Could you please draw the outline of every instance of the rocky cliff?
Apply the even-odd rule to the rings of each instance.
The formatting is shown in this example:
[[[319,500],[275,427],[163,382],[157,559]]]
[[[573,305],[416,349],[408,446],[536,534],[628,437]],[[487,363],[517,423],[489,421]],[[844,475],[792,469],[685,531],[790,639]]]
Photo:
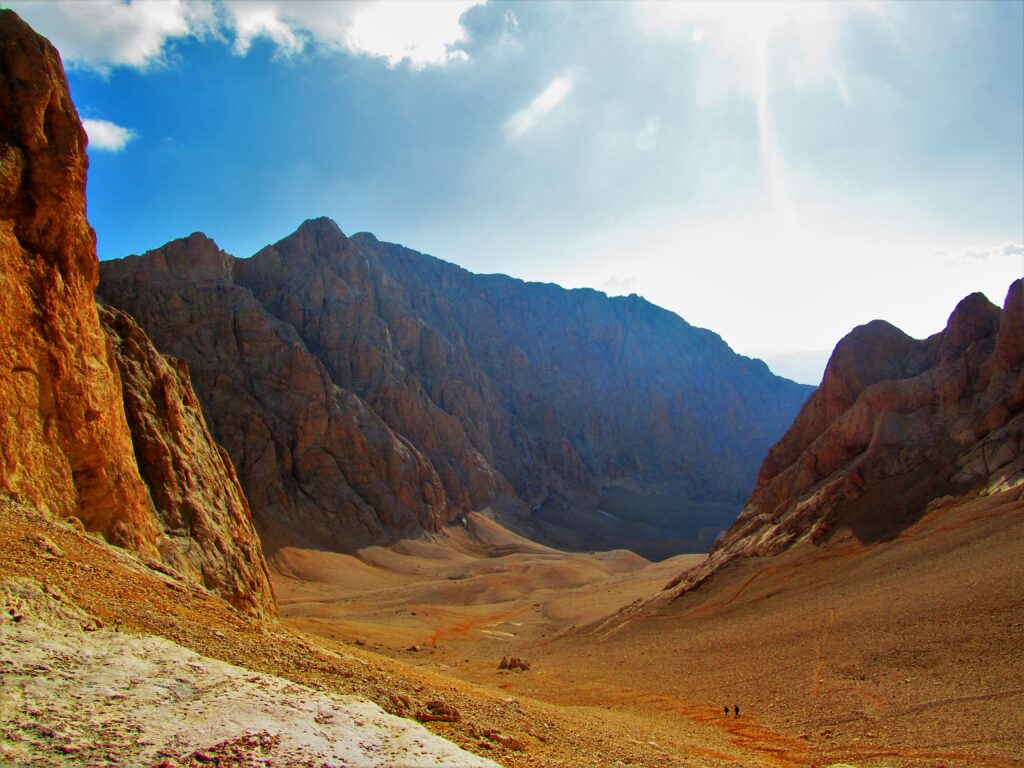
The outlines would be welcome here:
[[[211,437],[191,384],[186,363],[160,354],[129,315],[108,306],[99,306],[99,317],[111,344],[121,382],[121,392],[139,474],[148,487],[158,528],[163,534],[156,540],[162,561],[187,578],[226,597],[235,606],[255,613],[270,614],[275,607],[268,573],[247,503],[228,455]]]
[[[824,545],[841,528],[866,544],[894,538],[935,503],[942,504],[956,498],[998,493],[1024,483],[1024,288],[1019,279],[1011,285],[1002,311],[980,294],[969,295],[954,309],[945,330],[925,340],[915,340],[888,323],[878,320],[855,329],[838,344],[828,364],[821,387],[808,400],[785,436],[767,454],[755,489],[740,516],[714,548],[708,561],[670,585],[675,591],[691,590],[736,557],[769,556],[806,541]]]
[[[707,546],[734,516],[752,485],[760,457],[787,426],[811,389],[774,377],[762,363],[735,355],[720,338],[636,297],[612,299],[598,292],[527,283],[502,276],[482,276],[365,234],[346,237],[332,220],[316,219],[248,259],[233,259],[198,233],[141,256],[102,263],[101,294],[113,304],[133,314],[162,350],[187,359],[212,429],[234,460],[257,519],[272,540],[299,540],[345,548],[436,528],[470,510],[488,508],[522,530],[558,544],[589,548],[630,547],[654,557]]]
[[[204,236],[194,235],[142,256],[103,264],[102,295],[111,302],[129,310],[162,348],[187,359],[211,426],[234,461],[267,544],[284,540],[340,548],[385,540],[382,533],[412,535],[439,528],[449,517],[448,503],[436,472],[415,447],[394,433],[362,399],[335,384],[322,362],[310,352],[294,328],[270,314],[249,289],[236,284],[233,273],[236,261]]]
[[[237,481],[206,432],[183,367],[156,354],[140,331],[115,313],[106,314],[108,335],[103,331],[93,295],[99,277],[94,234],[85,217],[86,137],[71,101],[58,52],[9,10],[0,10],[0,286],[0,491],[15,495],[56,516],[80,518],[85,527],[148,559],[163,562],[224,595],[241,608],[263,615],[274,612],[273,598],[259,546]],[[144,454],[140,470],[136,449]]]

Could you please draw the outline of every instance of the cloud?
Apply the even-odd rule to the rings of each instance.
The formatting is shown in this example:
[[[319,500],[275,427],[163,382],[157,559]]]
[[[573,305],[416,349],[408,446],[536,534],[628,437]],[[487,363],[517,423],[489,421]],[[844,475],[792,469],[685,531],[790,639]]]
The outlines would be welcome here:
[[[960,251],[958,255],[958,261],[986,261],[993,258],[1020,256],[1024,256],[1024,245],[1017,244],[1010,241],[1007,241],[1000,245],[986,248],[982,247],[973,247]]]
[[[652,116],[647,119],[642,127],[634,133],[634,143],[637,149],[642,152],[647,152],[652,150],[656,146],[661,125],[661,121],[656,116]]]
[[[131,141],[137,137],[136,131],[123,127],[109,121],[100,119],[83,119],[82,123],[89,138],[89,148],[102,151],[119,152]]]
[[[380,2],[323,2],[308,0],[285,2],[278,0],[224,0],[224,25],[233,32],[235,52],[244,56],[256,39],[265,38],[284,56],[292,56],[311,48],[327,51],[340,51],[382,59],[392,68],[406,61],[416,70],[468,59],[468,54],[457,46],[466,40],[467,34],[461,22],[462,15],[485,0],[421,0],[414,2],[387,0]]]
[[[636,281],[635,277],[620,278],[613,275],[599,285],[599,289],[610,296],[623,295],[633,292]]]
[[[56,46],[66,63],[104,73],[119,66],[145,69],[164,60],[168,41],[189,36],[200,37],[213,30],[214,18],[212,6],[183,0],[167,0],[163,2],[11,2],[3,4],[13,9]]]
[[[562,104],[572,90],[574,84],[572,76],[567,73],[554,79],[539,95],[535,97],[527,107],[521,110],[508,119],[505,124],[505,132],[510,140],[515,141],[534,128],[540,119]]]
[[[285,58],[311,49],[328,52],[340,51],[382,59],[392,68],[406,61],[415,69],[444,65],[469,58],[459,46],[468,36],[461,22],[462,14],[486,0],[396,0],[337,2],[306,0],[220,0],[211,3],[194,0],[129,1],[99,0],[92,2],[5,2],[41,33],[50,38],[69,64],[105,73],[116,67],[143,69],[166,61],[171,42],[187,38],[228,40],[237,54],[245,56],[257,40],[266,40]]]

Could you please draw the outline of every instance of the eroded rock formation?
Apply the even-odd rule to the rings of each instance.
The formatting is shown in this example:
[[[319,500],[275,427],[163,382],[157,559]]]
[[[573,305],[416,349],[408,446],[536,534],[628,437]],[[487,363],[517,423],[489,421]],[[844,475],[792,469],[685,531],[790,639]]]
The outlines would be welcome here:
[[[215,434],[232,457],[268,545],[283,540],[341,548],[384,540],[383,532],[411,535],[441,527],[449,513],[443,489],[434,469],[410,443],[396,435],[362,399],[336,385],[321,362],[307,348],[293,327],[270,315],[249,289],[236,285],[232,272],[235,260],[202,235],[195,235],[139,257],[104,263],[103,296],[131,313],[163,349],[189,360],[193,380]]]
[[[78,515],[89,529],[101,531],[112,541],[155,558],[157,534],[146,489],[137,471],[120,398],[120,385],[92,298],[98,275],[94,235],[85,218],[86,137],[71,101],[58,53],[9,10],[0,12],[0,285],[0,436],[3,460],[0,470],[0,487],[17,492],[34,504],[61,516]]]
[[[774,377],[762,363],[735,355],[720,338],[636,297],[611,299],[599,292],[528,283],[502,276],[482,276],[362,233],[349,238],[329,219],[315,219],[248,259],[233,259],[199,233],[146,254],[102,264],[102,295],[137,318],[162,350],[187,359],[209,423],[234,460],[258,521],[270,540],[297,540],[347,548],[436,528],[470,510],[490,508],[519,529],[558,544],[590,548],[629,547],[654,557],[706,546],[739,510],[763,453],[786,427],[811,388]]]
[[[827,367],[821,387],[808,400],[787,434],[770,450],[762,466],[756,488],[742,512],[703,565],[682,576],[672,588],[682,591],[695,587],[735,557],[774,555],[803,540],[823,544],[839,529],[847,529],[864,544],[891,538],[921,517],[931,502],[948,497],[996,493],[1024,484],[1024,287],[1019,279],[1011,285],[1002,311],[980,294],[969,295],[954,309],[945,330],[925,340],[915,340],[888,323],[876,321],[855,329],[838,344]]]
[[[0,491],[15,495],[56,516],[80,518],[85,527],[146,558],[163,562],[224,595],[239,607],[261,615],[274,612],[273,599],[259,546],[236,478],[207,435],[183,366],[162,358],[126,317],[105,313],[117,350],[102,328],[93,295],[99,277],[94,234],[85,217],[86,137],[70,98],[58,52],[11,11],[0,10],[0,383]],[[141,474],[135,449],[144,453]]]
[[[186,577],[222,595],[235,606],[259,614],[274,613],[273,592],[248,505],[228,455],[210,436],[200,405],[192,389],[186,363],[160,354],[128,314],[102,304],[98,309],[102,325],[111,343],[121,380],[123,401],[139,472],[150,492],[159,529],[165,534],[157,539],[162,561]]]

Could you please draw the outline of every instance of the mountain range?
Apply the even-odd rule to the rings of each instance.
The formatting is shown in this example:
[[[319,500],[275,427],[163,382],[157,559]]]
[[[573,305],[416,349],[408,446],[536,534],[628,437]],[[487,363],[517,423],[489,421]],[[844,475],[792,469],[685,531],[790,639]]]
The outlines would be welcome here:
[[[342,551],[435,530],[473,510],[485,510],[532,538],[577,549],[629,548],[653,558],[706,549],[735,516],[751,487],[763,452],[780,436],[812,388],[775,377],[762,362],[735,355],[719,337],[637,297],[610,298],[599,292],[524,282],[501,275],[480,275],[363,233],[347,238],[333,221],[316,218],[248,259],[233,258],[198,232],[145,254],[101,263],[100,298],[131,314],[161,350],[186,360],[210,426],[235,463],[267,548],[286,542],[327,546]]]

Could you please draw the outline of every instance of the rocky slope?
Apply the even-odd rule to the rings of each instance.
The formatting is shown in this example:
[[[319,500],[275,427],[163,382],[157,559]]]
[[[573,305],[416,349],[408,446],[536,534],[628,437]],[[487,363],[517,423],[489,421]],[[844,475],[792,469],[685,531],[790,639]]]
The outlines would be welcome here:
[[[339,548],[379,541],[381,531],[410,535],[439,528],[450,515],[444,490],[435,470],[411,444],[400,437],[358,396],[337,386],[320,360],[309,351],[295,330],[266,311],[250,290],[235,283],[232,273],[235,260],[199,234],[139,257],[103,264],[102,296],[131,313],[163,349],[186,359],[216,438],[225,446],[237,468],[267,544],[284,540]]]
[[[653,557],[706,546],[739,510],[762,455],[788,424],[811,389],[774,377],[762,363],[735,355],[720,338],[636,297],[611,299],[600,293],[480,275],[363,234],[347,238],[332,220],[316,219],[248,259],[232,259],[199,233],[141,256],[101,264],[103,298],[134,315],[162,350],[187,359],[214,435],[228,448],[267,541],[298,540],[346,549],[440,526],[471,510],[489,508],[517,528],[555,543],[586,548],[630,547]]]
[[[1002,311],[980,294],[969,295],[954,309],[945,330],[925,340],[915,340],[889,324],[878,320],[855,329],[836,346],[819,389],[808,399],[790,430],[767,454],[751,499],[705,563],[669,585],[677,595],[700,584],[735,558],[775,555],[801,542],[824,544],[842,528],[864,545],[894,538],[936,504],[947,505],[952,499],[1002,493],[1024,483],[1024,287],[1019,279],[1011,285]]]
[[[186,363],[160,354],[129,315],[107,306],[99,306],[99,317],[111,344],[121,381],[122,397],[139,473],[148,487],[159,529],[165,533],[157,542],[162,561],[192,581],[225,596],[235,606],[263,615],[276,611],[269,576],[253,526],[250,510],[228,455],[210,436],[198,401],[192,389]]]
[[[85,217],[86,137],[70,98],[58,53],[9,10],[0,11],[0,285],[0,491],[15,495],[58,517],[78,517],[86,528],[144,557],[183,571],[246,610],[265,615],[274,612],[273,597],[257,539],[237,480],[205,429],[183,365],[162,358],[128,319],[108,312],[105,335],[93,296],[99,275],[94,234]]]

